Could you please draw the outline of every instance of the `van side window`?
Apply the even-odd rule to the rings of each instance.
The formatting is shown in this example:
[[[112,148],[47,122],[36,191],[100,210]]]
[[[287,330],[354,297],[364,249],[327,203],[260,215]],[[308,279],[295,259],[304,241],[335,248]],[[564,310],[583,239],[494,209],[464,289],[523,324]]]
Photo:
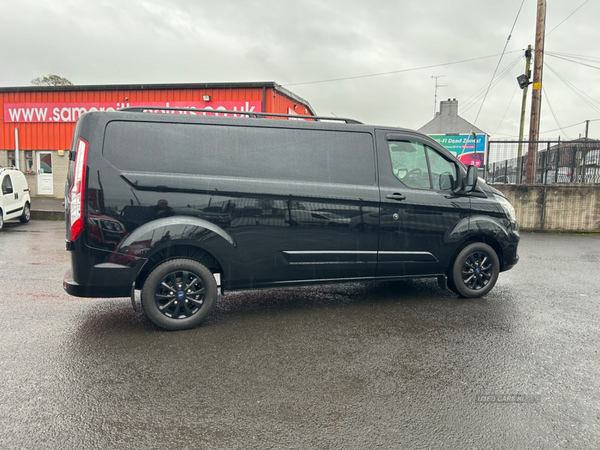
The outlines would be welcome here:
[[[6,174],[2,181],[2,191],[3,195],[13,193],[13,191],[11,179],[9,174]]]
[[[457,186],[457,169],[456,165],[442,157],[438,152],[426,146],[430,168],[432,185],[434,190],[454,190]]]
[[[105,158],[122,170],[262,179],[293,180],[307,182],[374,186],[376,182],[374,145],[372,134],[363,132],[299,129],[272,127],[159,123],[112,121],[107,125],[103,153]]]
[[[453,190],[456,186],[457,182],[456,167],[453,163],[445,159],[441,154],[419,142],[401,141],[392,141],[388,142],[391,159],[393,173],[402,183],[409,187],[419,189],[448,190]]]
[[[422,189],[430,189],[431,187],[424,145],[418,142],[400,141],[389,142],[389,147],[392,163],[393,174],[408,187]]]

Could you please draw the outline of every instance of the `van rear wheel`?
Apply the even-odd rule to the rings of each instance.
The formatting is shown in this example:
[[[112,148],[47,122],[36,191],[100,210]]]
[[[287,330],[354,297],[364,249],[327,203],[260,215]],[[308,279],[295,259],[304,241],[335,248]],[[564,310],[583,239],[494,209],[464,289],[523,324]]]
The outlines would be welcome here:
[[[458,255],[454,262],[452,269],[452,283],[453,291],[464,297],[469,298],[481,297],[487,294],[494,286],[497,280],[500,269],[499,259],[496,253],[489,245],[482,243],[473,243],[466,246]]]
[[[30,211],[30,207],[29,203],[26,203],[23,209],[23,212],[19,219],[21,223],[25,223],[29,222],[31,213]]]
[[[180,330],[192,328],[201,324],[211,312],[217,296],[217,288],[215,278],[208,268],[193,259],[182,259],[169,260],[156,267],[147,278],[142,290],[141,301],[146,316],[159,327],[169,330]]]

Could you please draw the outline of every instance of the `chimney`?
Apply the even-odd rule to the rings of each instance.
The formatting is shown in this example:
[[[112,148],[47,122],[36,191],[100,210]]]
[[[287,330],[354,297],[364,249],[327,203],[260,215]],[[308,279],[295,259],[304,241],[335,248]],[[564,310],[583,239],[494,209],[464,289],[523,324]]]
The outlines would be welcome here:
[[[441,101],[440,104],[440,114],[442,115],[453,116],[458,116],[458,102],[455,97],[454,99],[449,99],[446,101]]]

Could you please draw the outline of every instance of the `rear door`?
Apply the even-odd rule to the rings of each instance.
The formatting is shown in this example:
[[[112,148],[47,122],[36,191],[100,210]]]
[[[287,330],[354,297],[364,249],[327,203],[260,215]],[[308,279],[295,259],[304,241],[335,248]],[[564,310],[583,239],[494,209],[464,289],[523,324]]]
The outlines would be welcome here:
[[[378,129],[377,134],[381,208],[380,212],[381,222],[377,273],[378,277],[428,275],[444,273],[455,251],[467,234],[469,225],[470,203],[468,196],[458,196],[453,191],[457,185],[457,174],[462,168],[447,152],[433,146],[426,138],[415,133],[392,133]]]

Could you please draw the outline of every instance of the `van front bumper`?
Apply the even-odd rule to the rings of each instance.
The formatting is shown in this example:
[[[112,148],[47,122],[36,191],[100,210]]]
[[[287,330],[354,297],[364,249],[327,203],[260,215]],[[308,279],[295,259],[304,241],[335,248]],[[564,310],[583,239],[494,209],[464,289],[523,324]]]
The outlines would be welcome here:
[[[501,271],[506,271],[511,269],[518,263],[519,259],[516,246],[515,247],[510,249],[507,253],[505,249],[505,255],[504,266],[503,266]]]
[[[509,229],[508,237],[510,239],[508,243],[503,249],[503,265],[500,271],[506,271],[511,269],[518,263],[519,259],[518,252],[517,252],[520,239],[520,235],[518,225],[515,221]]]
[[[65,274],[63,278],[63,288],[68,294],[77,297],[105,298],[122,297],[130,297],[131,293],[131,286],[113,286],[91,285],[85,285],[77,283],[73,278],[72,270],[70,268]]]

